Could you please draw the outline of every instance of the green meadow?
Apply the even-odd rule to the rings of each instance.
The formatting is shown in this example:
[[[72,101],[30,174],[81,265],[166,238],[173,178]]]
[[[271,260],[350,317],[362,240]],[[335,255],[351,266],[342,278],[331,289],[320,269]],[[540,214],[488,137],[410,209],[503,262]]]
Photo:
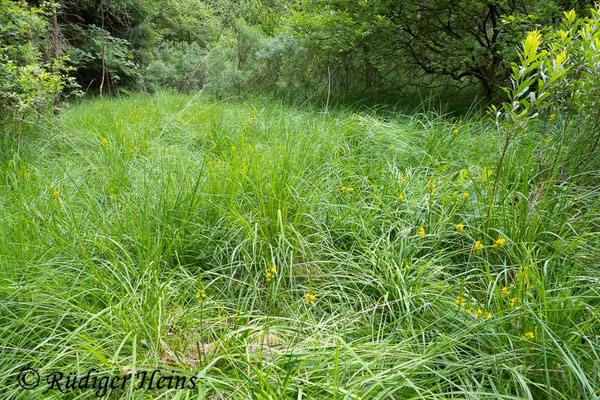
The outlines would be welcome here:
[[[82,100],[65,107],[60,117],[43,117],[3,137],[0,164],[0,394],[1,399],[49,397],[46,383],[27,391],[17,385],[17,376],[24,368],[36,368],[43,379],[53,371],[82,374],[93,368],[108,376],[123,376],[156,369],[197,378],[194,389],[138,389],[134,378],[117,389],[49,391],[55,398],[248,399],[597,399],[600,394],[600,274],[600,170],[592,167],[569,174],[569,143],[562,140],[563,115],[513,138],[499,174],[496,167],[506,138],[484,112],[465,113],[462,117],[432,112],[403,114],[386,108],[333,107],[284,103],[264,98],[217,101],[203,95],[160,94]]]

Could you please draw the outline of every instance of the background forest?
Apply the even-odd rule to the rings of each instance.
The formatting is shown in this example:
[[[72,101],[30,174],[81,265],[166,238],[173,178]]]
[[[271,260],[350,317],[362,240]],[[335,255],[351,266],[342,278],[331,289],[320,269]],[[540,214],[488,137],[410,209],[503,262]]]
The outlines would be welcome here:
[[[84,91],[103,94],[127,90],[154,91],[167,88],[187,93],[201,89],[222,97],[252,93],[274,93],[292,98],[347,99],[409,95],[422,88],[436,88],[437,92],[451,92],[453,87],[467,88],[469,95],[478,92],[489,99],[496,98],[508,81],[511,62],[516,61],[515,47],[528,31],[535,29],[550,30],[559,24],[563,11],[573,9],[580,15],[588,14],[593,1],[557,0],[495,0],[491,1],[419,0],[310,0],[304,1],[270,0],[99,0],[69,0],[53,2],[33,2],[2,0],[0,11],[1,27],[0,106],[3,113],[12,106],[24,110],[62,92]]]

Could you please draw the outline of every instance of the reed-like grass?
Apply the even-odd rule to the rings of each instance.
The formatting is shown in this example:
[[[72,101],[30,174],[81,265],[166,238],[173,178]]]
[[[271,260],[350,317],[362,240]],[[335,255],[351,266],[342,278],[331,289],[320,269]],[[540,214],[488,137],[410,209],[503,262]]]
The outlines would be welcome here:
[[[584,173],[564,173],[554,181],[543,180],[558,148],[560,118],[545,133],[526,132],[511,145],[501,175],[489,228],[485,230],[489,198],[502,138],[485,116],[470,115],[461,120],[432,114],[400,115],[393,113],[294,107],[267,100],[214,102],[195,96],[162,94],[107,100],[86,100],[67,109],[59,118],[25,126],[19,151],[15,134],[6,128],[0,156],[0,398],[92,398],[93,391],[45,392],[46,384],[27,392],[16,385],[16,374],[25,367],[37,368],[43,376],[51,371],[80,372],[93,368],[110,375],[157,368],[199,377],[195,390],[109,390],[105,398],[250,399],[597,399],[600,386],[600,280],[600,170],[591,168]],[[306,293],[314,294],[314,304],[307,304]]]

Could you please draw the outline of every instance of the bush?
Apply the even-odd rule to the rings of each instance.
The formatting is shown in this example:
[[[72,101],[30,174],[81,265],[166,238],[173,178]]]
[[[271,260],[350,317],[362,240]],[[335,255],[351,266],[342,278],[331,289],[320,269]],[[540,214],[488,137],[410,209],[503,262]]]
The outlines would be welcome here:
[[[68,59],[64,57],[57,59],[45,59],[42,50],[44,36],[38,32],[47,32],[47,25],[44,19],[45,10],[37,8],[26,8],[8,0],[0,0],[0,115],[5,116],[17,113],[23,114],[29,111],[38,109],[54,100],[56,96],[68,87],[76,87],[74,80],[67,76],[68,67],[67,63]]]
[[[566,155],[566,159],[576,168],[589,163],[595,153],[600,137],[600,68],[600,3],[591,12],[589,17],[578,18],[574,10],[565,12],[561,27],[544,33],[537,31],[530,32],[523,45],[519,63],[513,63],[511,80],[512,87],[505,89],[511,101],[503,103],[501,111],[494,108],[497,118],[503,117],[507,125],[507,144],[511,136],[527,129],[532,125],[541,121],[544,125],[543,131],[554,128],[561,133],[554,163],[551,167],[553,174],[562,149],[566,149],[571,153]],[[561,121],[557,121],[556,116],[561,114],[565,116]]]
[[[184,42],[177,43],[171,42],[164,42],[155,52],[152,60],[146,68],[143,79],[143,83],[146,88],[152,91],[156,91],[160,88],[166,88],[182,91],[202,88],[204,84],[204,64],[205,62],[203,58],[206,54],[206,50],[202,49],[198,44],[194,42],[189,44]]]

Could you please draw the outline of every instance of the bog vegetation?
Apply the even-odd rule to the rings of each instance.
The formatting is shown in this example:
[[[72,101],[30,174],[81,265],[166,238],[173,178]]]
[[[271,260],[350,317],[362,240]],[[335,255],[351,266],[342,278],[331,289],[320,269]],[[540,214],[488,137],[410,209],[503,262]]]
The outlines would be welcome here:
[[[199,378],[194,390],[139,390],[134,385],[100,392],[105,398],[244,399],[597,399],[600,394],[600,150],[600,5],[563,1],[300,1],[68,1],[33,3],[0,0],[0,393],[2,398],[86,398],[99,395],[90,390],[48,391],[44,384],[25,392],[15,379],[23,368],[81,374],[93,368],[110,376],[160,369]],[[391,106],[388,100],[413,98],[423,90],[453,97],[443,108]],[[466,111],[457,105],[460,93],[486,99]]]

